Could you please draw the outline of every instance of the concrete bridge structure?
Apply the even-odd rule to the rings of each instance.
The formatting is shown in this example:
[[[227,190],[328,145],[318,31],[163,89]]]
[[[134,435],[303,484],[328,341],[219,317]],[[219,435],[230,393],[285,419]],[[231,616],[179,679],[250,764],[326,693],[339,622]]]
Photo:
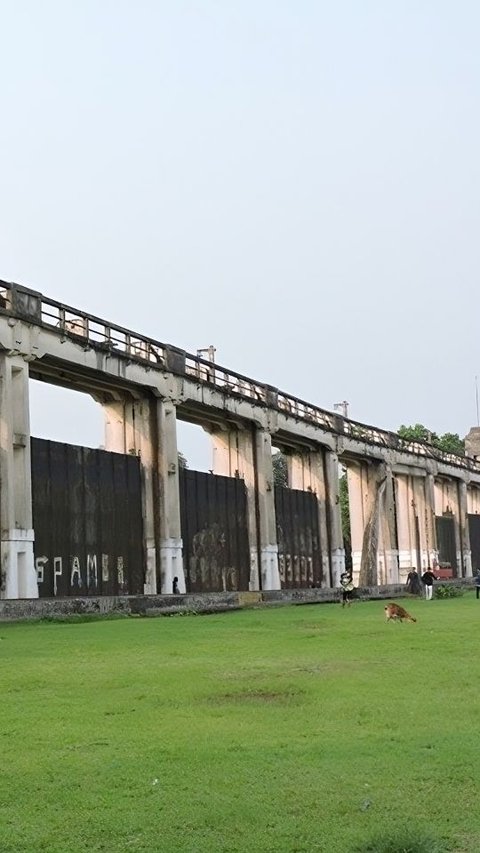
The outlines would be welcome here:
[[[476,457],[442,453],[426,443],[403,441],[398,435],[342,417],[201,358],[133,332],[15,284],[0,281],[0,453],[1,597],[9,599],[65,594],[96,594],[114,578],[116,588],[128,593],[171,593],[175,576],[180,592],[222,589],[275,590],[287,585],[336,587],[345,562],[339,491],[340,464],[347,469],[353,568],[357,583],[365,585],[402,583],[412,565],[421,570],[449,561],[456,577],[470,577],[480,560],[480,465]],[[84,476],[81,497],[85,536],[92,541],[81,558],[67,542],[62,553],[39,551],[38,538],[53,535],[56,515],[40,515],[56,487],[75,541],[80,544],[84,535],[69,510],[69,501],[77,500],[67,474],[61,481],[61,467],[52,461],[58,448],[46,448],[44,480],[32,477],[33,455],[41,452],[31,441],[29,419],[29,378],[87,392],[104,408],[106,429],[105,450],[135,458],[139,470],[140,532],[128,556],[110,557],[95,540],[95,497]],[[212,435],[213,475],[203,475],[205,490],[224,489],[210,517],[193,523],[192,495],[201,480],[182,480],[177,453],[177,420],[199,424]],[[288,454],[288,490],[281,494],[274,486],[272,445]],[[227,551],[232,537],[238,536],[238,553],[246,547],[247,572],[243,576]],[[129,587],[125,577],[134,561],[141,566],[141,581]],[[125,509],[116,537],[132,522],[132,507]],[[223,502],[235,501],[228,522],[220,518]],[[109,515],[103,506],[102,537],[108,535]],[[241,523],[243,495],[245,499],[244,526],[240,535],[234,526]],[[226,478],[237,483],[236,496],[231,497]],[[95,483],[101,497],[103,479],[97,470]],[[217,574],[208,574],[213,561]],[[103,456],[95,465],[107,465]]]

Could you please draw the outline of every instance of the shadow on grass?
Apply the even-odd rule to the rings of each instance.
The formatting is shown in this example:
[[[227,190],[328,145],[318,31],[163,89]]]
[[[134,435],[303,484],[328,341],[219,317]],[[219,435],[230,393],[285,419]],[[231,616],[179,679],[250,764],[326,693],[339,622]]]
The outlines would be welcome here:
[[[358,844],[352,849],[352,853],[446,853],[453,849],[445,840],[436,838],[430,834],[417,829],[407,829],[376,834],[368,841]]]
[[[131,614],[118,613],[84,613],[49,616],[44,616],[39,619],[23,620],[23,624],[30,622],[44,624],[56,624],[63,625],[85,623],[104,621],[114,621],[137,618],[134,613],[133,618]]]
[[[293,702],[297,701],[303,696],[303,691],[295,690],[286,688],[282,690],[252,689],[241,691],[222,694],[216,694],[208,699],[209,703],[215,704],[253,702],[266,703]]]

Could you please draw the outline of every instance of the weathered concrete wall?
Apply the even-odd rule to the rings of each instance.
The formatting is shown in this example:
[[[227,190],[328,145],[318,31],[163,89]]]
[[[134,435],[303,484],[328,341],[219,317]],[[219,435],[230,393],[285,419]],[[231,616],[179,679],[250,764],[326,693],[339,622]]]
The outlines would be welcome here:
[[[217,461],[214,465],[237,471],[245,480],[249,496],[249,525],[251,556],[251,588],[275,589],[279,582],[272,476],[271,445],[287,445],[300,459],[307,451],[317,463],[305,478],[306,466],[296,466],[304,488],[315,490],[320,501],[322,540],[328,542],[329,584],[335,584],[345,564],[338,495],[338,461],[349,469],[354,569],[362,581],[400,581],[412,565],[425,569],[435,557],[434,490],[437,513],[453,511],[458,562],[465,576],[472,572],[466,512],[480,506],[480,464],[475,458],[446,454],[422,442],[407,442],[395,434],[335,415],[259,382],[54,301],[19,286],[1,282],[0,324],[2,433],[0,439],[2,570],[0,598],[32,597],[36,594],[29,467],[28,376],[83,390],[105,405],[108,448],[140,455],[144,476],[145,549],[147,566],[145,592],[171,591],[173,577],[178,577],[180,591],[184,591],[176,435],[176,417],[206,426],[216,437]],[[385,482],[371,475],[375,470],[386,471]],[[23,392],[13,394],[13,384],[23,388]],[[399,484],[394,502],[395,482]]]
[[[238,592],[174,595],[129,596],[47,599],[0,600],[0,622],[57,618],[65,618],[82,615],[89,616],[115,614],[129,616],[149,616],[172,615],[176,613],[212,613],[247,608],[280,605],[334,603],[340,602],[340,593],[338,589],[324,588],[318,589],[275,590],[260,592]],[[405,585],[398,585],[361,587],[356,590],[357,600],[378,600],[406,597]],[[460,579],[449,581],[452,585],[473,588],[473,579]]]

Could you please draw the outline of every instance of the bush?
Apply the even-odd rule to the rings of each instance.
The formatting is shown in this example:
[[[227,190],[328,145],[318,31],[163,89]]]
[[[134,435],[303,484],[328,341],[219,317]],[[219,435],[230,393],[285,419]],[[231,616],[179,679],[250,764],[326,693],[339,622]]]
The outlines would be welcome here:
[[[434,588],[434,597],[440,599],[453,598],[462,596],[464,591],[463,588],[459,587],[449,584],[442,584]]]

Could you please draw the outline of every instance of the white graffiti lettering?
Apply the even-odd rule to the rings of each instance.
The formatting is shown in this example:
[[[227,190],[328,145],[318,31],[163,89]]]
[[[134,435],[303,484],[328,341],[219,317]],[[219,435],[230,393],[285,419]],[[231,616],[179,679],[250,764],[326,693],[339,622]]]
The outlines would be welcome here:
[[[93,584],[96,588],[98,586],[97,565],[97,558],[96,554],[92,555],[88,554],[87,557],[87,585],[89,589],[91,585],[91,579],[93,575]]]
[[[109,578],[109,555],[102,553],[102,581],[108,582]]]
[[[63,557],[54,557],[53,563],[54,571],[54,594],[56,597],[57,591],[57,578],[62,577],[63,567]]]
[[[73,555],[70,559],[70,587],[78,589],[85,587],[92,592],[98,589],[100,583],[99,570],[101,564],[101,580],[106,583],[111,578],[110,567],[115,565],[115,558],[108,554],[103,553],[100,555],[87,553],[84,564],[78,555]],[[63,576],[63,568],[64,558],[60,556],[49,557],[43,555],[35,558],[35,566],[38,584],[49,583],[53,583],[53,595],[57,596],[60,585],[59,581]],[[119,587],[124,588],[127,583],[124,556],[118,556],[116,560],[116,576]],[[65,564],[68,566],[68,559]]]
[[[118,584],[121,586],[125,585],[124,584],[124,564],[123,557],[121,556],[117,558],[117,574]]]
[[[35,559],[35,564],[37,575],[37,583],[43,583],[44,579],[44,569],[47,562],[49,558],[45,556],[42,556]]]
[[[72,564],[70,581],[70,585],[73,586],[74,582],[74,578],[76,575],[78,579],[77,583],[80,588],[82,584],[81,570],[80,567],[80,559],[75,555],[72,559]]]

